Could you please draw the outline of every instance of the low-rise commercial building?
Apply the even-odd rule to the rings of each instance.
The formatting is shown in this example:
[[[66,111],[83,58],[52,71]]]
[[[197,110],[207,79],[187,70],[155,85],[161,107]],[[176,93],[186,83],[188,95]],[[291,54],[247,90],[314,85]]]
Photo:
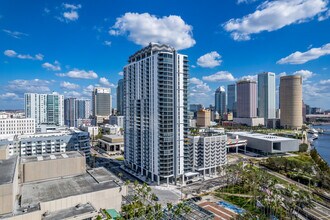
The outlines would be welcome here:
[[[238,138],[247,140],[247,150],[253,152],[265,155],[274,154],[278,154],[288,152],[294,152],[299,151],[299,140],[295,139],[271,135],[257,133],[243,132],[228,132],[229,135],[232,135],[232,137],[240,137]]]
[[[8,135],[27,134],[34,134],[36,131],[35,123],[35,119],[29,118],[6,118],[4,119],[0,119],[0,137],[4,135]]]
[[[124,137],[121,135],[103,135],[101,139],[98,140],[99,147],[105,151],[110,155],[117,154],[122,154],[124,151]]]
[[[258,126],[264,126],[265,122],[264,118],[260,118],[252,117],[254,118],[250,117],[252,118],[233,118],[233,122],[237,124],[246,125],[251,127]]]
[[[84,156],[76,152],[68,152],[64,154],[52,154],[50,155],[23,157],[19,160],[18,155],[0,160],[0,219],[17,220],[37,220],[60,219],[95,219],[101,209],[106,209],[110,208],[119,211],[121,210],[122,197],[127,195],[127,186],[119,179],[103,167],[94,169],[86,170]]]
[[[111,135],[121,135],[122,131],[122,128],[117,125],[103,124],[105,125],[101,125],[100,128],[102,129],[102,133],[104,134]]]

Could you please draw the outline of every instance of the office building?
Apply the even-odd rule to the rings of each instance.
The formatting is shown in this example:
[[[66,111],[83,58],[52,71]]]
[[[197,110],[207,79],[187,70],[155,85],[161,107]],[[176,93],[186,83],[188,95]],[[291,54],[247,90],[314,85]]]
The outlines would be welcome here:
[[[104,119],[108,120],[110,115],[111,115],[112,105],[112,101],[111,92],[110,88],[107,88],[95,87],[92,93],[92,101],[93,113],[93,117],[96,121],[97,124],[103,123]]]
[[[9,135],[28,134],[34,134],[36,130],[35,121],[35,119],[33,118],[6,118],[4,119],[0,119],[0,137],[5,135]]]
[[[74,98],[67,98],[65,99],[64,100],[64,113],[65,125],[69,127],[76,127],[76,118],[77,120],[76,113],[76,99]]]
[[[62,219],[96,219],[99,214],[101,209],[114,209],[118,211],[121,209],[122,197],[127,195],[127,186],[119,179],[103,167],[86,170],[85,157],[78,152],[67,152],[38,156],[19,157],[17,156],[0,158],[0,171],[2,175],[0,179],[0,219],[17,220],[39,220]],[[4,149],[0,147],[0,152]]]
[[[240,118],[250,118],[257,117],[257,85],[256,81],[250,80],[241,80],[237,82],[237,117]]]
[[[154,43],[150,43],[148,46],[140,50],[133,55],[129,57],[128,63],[124,68],[124,78],[125,86],[124,90],[125,136],[125,160],[126,166],[158,183],[161,181],[177,181],[183,174],[185,170],[185,153],[187,146],[185,143],[188,133],[187,94],[188,78],[188,60],[186,55],[178,54],[175,49],[167,45]],[[191,168],[187,165],[186,169]]]
[[[78,124],[78,119],[88,119],[90,115],[90,100],[86,99],[66,98],[64,101],[64,111],[65,125],[69,127],[77,127],[81,124]],[[81,123],[81,120],[79,120],[79,123]]]
[[[197,120],[196,125],[200,127],[209,127],[211,122],[211,111],[206,109],[202,109],[197,112]]]
[[[121,155],[124,151],[124,137],[121,135],[103,135],[101,139],[98,139],[99,148],[103,149],[108,155]]]
[[[109,120],[109,124],[112,125],[116,125],[121,128],[123,129],[124,127],[124,116],[117,116],[113,115],[111,116],[110,116]]]
[[[276,118],[276,114],[275,93],[276,88],[275,87],[275,74],[270,72],[263,72],[265,73],[258,74],[258,117],[263,118],[264,118],[266,122],[268,119],[272,119]]]
[[[227,164],[227,151],[226,147],[227,135],[213,132],[206,132],[196,136],[189,136],[189,144],[191,151],[191,155],[190,157],[192,161],[193,172],[198,172],[204,176],[207,174],[214,174],[217,172],[217,168]]]
[[[297,128],[301,128],[303,123],[302,108],[302,77],[298,75],[292,75],[290,76],[282,76],[280,79],[280,107],[281,111],[280,118],[280,125],[285,128],[295,129]]]
[[[124,114],[123,109],[124,111],[123,107],[124,97],[124,81],[125,80],[121,79],[118,81],[117,90],[117,94],[116,92],[117,98],[117,113],[118,115],[122,115]]]
[[[226,105],[226,95],[225,88],[222,86],[215,91],[215,111],[219,113],[221,117],[223,114],[227,112]]]
[[[91,115],[91,100],[89,99],[76,99],[76,108],[75,106],[76,112],[76,118],[79,119],[89,119],[89,118]]]
[[[227,108],[228,112],[232,112],[234,117],[236,117],[236,103],[237,99],[236,92],[236,84],[231,84],[227,86]]]
[[[64,125],[64,96],[59,94],[55,93],[49,94],[26,93],[25,93],[24,97],[25,97],[24,105],[25,109],[25,114],[26,118],[34,118],[36,125],[43,124],[55,125],[62,126]]]

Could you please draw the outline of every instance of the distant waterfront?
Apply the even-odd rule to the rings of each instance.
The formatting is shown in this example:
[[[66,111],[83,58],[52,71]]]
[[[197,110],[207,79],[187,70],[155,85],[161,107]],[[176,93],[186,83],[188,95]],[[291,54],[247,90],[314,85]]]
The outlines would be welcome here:
[[[318,139],[314,141],[314,146],[323,159],[327,161],[328,165],[330,165],[330,125],[322,125],[320,126],[312,126],[315,128],[320,128],[325,130],[327,131],[323,134],[319,134],[319,138]]]

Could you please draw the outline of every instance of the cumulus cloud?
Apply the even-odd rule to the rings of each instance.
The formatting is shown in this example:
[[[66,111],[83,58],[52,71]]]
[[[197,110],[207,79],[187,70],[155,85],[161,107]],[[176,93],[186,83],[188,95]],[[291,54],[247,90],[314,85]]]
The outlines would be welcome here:
[[[206,54],[198,58],[197,63],[198,65],[202,67],[213,68],[217,66],[220,66],[222,61],[221,59],[221,55],[219,55],[216,51],[212,51],[212,52]]]
[[[330,85],[330,79],[326,79],[328,80],[322,80],[321,79],[320,84],[325,85]]]
[[[231,19],[222,25],[227,32],[230,32],[233,39],[238,41],[243,40],[251,40],[251,34],[255,34],[266,31],[271,32],[292,24],[296,24],[306,22],[311,20],[317,16],[322,16],[327,10],[327,6],[328,0],[277,0],[273,1],[266,1],[258,6],[256,11],[241,18],[235,19]]]
[[[35,60],[43,60],[43,57],[45,57],[41,54],[40,53],[33,56],[32,56],[28,54],[19,54],[13,50],[6,50],[4,51],[4,55],[5,55],[12,58],[26,59]]]
[[[148,45],[150,42],[154,42],[168,44],[172,46],[177,49],[185,49],[194,46],[196,42],[193,38],[192,33],[192,26],[186,24],[184,20],[180,16],[172,15],[168,16],[160,17],[146,13],[141,14],[137,13],[131,13],[129,12],[120,17],[116,18],[116,22],[109,31],[109,34],[115,36],[128,34],[128,39],[139,45],[144,46]]]
[[[61,82],[60,87],[63,89],[67,89],[74,90],[80,88],[80,86],[76,84],[64,81],[65,82]]]
[[[201,80],[197,78],[194,77],[189,80],[189,81],[192,86],[191,88],[191,92],[200,92],[204,93],[212,91],[211,90],[209,86]]]
[[[118,74],[118,75],[123,76],[124,74],[121,70]]]
[[[81,5],[80,4],[76,5],[72,4],[64,3],[62,5],[62,9],[63,11],[61,15],[61,17],[57,17],[57,19],[63,22],[67,22],[74,21],[78,20],[79,16],[78,11],[81,7]]]
[[[257,81],[258,75],[245,75],[247,76],[243,76],[239,79],[242,80],[250,80]]]
[[[99,79],[99,83],[104,86],[111,87],[115,87],[115,85],[111,83],[110,83],[108,79],[104,77],[102,77]]]
[[[8,82],[8,85],[4,88],[9,91],[9,92],[22,94],[31,92],[31,93],[35,92],[40,93],[46,92],[44,93],[50,92],[49,84],[50,86],[52,83],[52,81],[38,79],[28,80],[16,79],[18,80],[13,80]]]
[[[303,76],[301,77],[305,80],[310,78],[314,76],[315,74],[312,72],[308,70],[298,70],[300,71],[296,71],[292,74],[297,75]]]
[[[309,61],[317,59],[322,56],[329,55],[330,53],[330,43],[326,44],[321,47],[317,48],[312,48],[309,50],[305,52],[296,51],[288,56],[277,61],[277,64],[303,64]]]
[[[66,99],[67,98],[82,98],[83,96],[82,94],[76,91],[65,91],[63,92]]]
[[[210,93],[211,89],[206,83],[199,79],[195,77],[189,79],[189,95],[191,102],[196,102],[204,104],[208,104],[211,103],[212,99],[212,95]]]
[[[0,99],[3,100],[17,100],[22,99],[16,94],[11,92],[7,92],[9,93],[0,94]]]
[[[98,75],[93,71],[88,71],[76,69],[74,69],[66,73],[59,73],[55,75],[62,77],[67,77],[81,79],[94,79],[98,78]]]
[[[48,70],[56,71],[60,71],[61,69],[60,64],[59,62],[55,60],[54,63],[54,64],[49,63],[47,62],[42,64],[42,67]]]
[[[203,76],[203,80],[211,82],[219,82],[223,81],[221,82],[228,81],[234,81],[235,79],[234,77],[230,72],[226,71],[220,71],[216,73],[208,76]]]
[[[14,38],[19,39],[25,36],[28,36],[28,34],[16,31],[6,30],[8,29],[3,29],[4,32],[8,35]]]

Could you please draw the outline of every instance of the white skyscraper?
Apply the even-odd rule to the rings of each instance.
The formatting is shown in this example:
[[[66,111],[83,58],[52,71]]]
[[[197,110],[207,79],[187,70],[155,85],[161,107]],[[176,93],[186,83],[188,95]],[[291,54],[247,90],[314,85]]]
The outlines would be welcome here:
[[[187,135],[188,122],[187,113],[187,95],[188,63],[187,56],[179,54],[175,49],[167,45],[152,43],[129,57],[129,64],[124,67],[124,85],[125,147],[125,162],[127,166],[141,174],[148,177],[153,181],[175,181],[183,175],[184,171],[192,167],[189,156],[188,146],[185,142]]]
[[[275,74],[270,72],[266,72],[264,73],[258,74],[258,116],[265,119],[265,121],[268,119],[272,119],[276,118],[276,114],[275,93]]]
[[[26,118],[34,118],[36,125],[46,124],[50,125],[54,125],[63,126],[64,124],[64,96],[56,93],[48,94],[26,93],[24,97],[25,97],[25,114]]]

